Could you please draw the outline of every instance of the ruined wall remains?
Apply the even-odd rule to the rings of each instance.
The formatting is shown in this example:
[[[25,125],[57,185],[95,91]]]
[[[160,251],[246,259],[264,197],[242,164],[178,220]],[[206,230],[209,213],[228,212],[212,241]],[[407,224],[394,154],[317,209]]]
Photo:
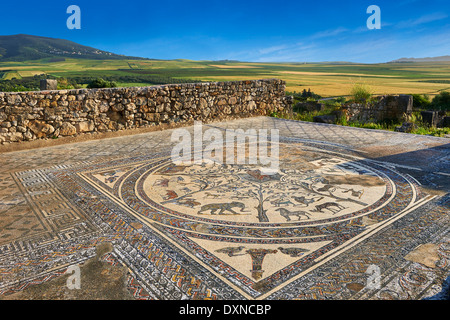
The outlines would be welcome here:
[[[400,121],[404,120],[404,116],[412,114],[413,102],[413,97],[409,95],[388,95],[384,96],[379,96],[374,98],[374,101],[364,104],[353,103],[343,106],[342,110],[346,114],[347,120],[364,122],[371,121],[380,122],[378,121],[391,120]]]
[[[277,79],[172,85],[149,87],[63,90],[11,93],[0,92],[0,143],[6,143],[64,136],[72,136],[88,133],[116,131],[170,123],[188,122],[195,120],[207,122],[211,120],[221,120],[262,115],[268,115],[273,112],[285,111],[291,107],[291,100],[285,96],[285,82]]]

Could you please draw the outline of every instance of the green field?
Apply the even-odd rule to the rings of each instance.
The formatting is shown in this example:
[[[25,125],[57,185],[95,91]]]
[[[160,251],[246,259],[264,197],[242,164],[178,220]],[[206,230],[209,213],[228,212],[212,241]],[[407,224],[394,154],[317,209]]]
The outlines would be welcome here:
[[[356,83],[365,83],[370,87],[375,95],[388,94],[428,94],[432,96],[442,91],[450,89],[450,62],[363,64],[339,64],[313,63],[309,64],[291,63],[253,63],[222,61],[201,61],[179,60],[164,61],[160,60],[99,60],[65,59],[65,61],[51,62],[47,59],[19,62],[0,62],[0,80],[18,79],[40,75],[78,79],[81,83],[86,82],[86,78],[92,78],[101,77],[110,81],[114,81],[121,86],[142,86],[163,83],[170,83],[192,81],[222,81],[245,80],[269,78],[278,78],[287,81],[287,92],[300,92],[304,89],[308,89],[324,97],[341,96],[348,96],[352,87]]]

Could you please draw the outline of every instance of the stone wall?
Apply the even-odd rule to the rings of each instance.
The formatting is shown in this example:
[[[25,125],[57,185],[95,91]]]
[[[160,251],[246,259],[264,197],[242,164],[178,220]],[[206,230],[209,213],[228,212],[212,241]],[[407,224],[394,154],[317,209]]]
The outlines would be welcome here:
[[[423,123],[428,126],[433,127],[450,127],[450,117],[446,116],[447,112],[445,111],[429,110],[427,111],[422,111],[421,114]]]
[[[412,115],[413,97],[409,95],[387,95],[385,96],[379,96],[374,98],[374,101],[364,104],[353,103],[343,106],[342,110],[346,116],[347,120],[364,122],[373,121],[377,122],[387,120],[402,121],[405,119],[405,115]]]
[[[314,101],[308,101],[304,102],[299,102],[293,106],[294,111],[297,112],[308,112],[321,111],[325,109],[325,104]]]
[[[221,120],[262,115],[289,110],[293,101],[285,96],[285,82],[277,79],[260,80],[155,86],[154,87],[66,90],[11,93],[0,93],[0,143],[6,143],[77,135],[88,133],[117,131],[177,122],[186,123],[196,120],[207,122],[213,120]]]

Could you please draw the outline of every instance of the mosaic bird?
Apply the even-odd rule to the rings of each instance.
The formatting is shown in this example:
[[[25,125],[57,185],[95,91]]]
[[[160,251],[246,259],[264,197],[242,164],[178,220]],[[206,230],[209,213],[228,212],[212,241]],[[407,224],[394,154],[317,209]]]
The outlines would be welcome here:
[[[230,257],[240,255],[245,255],[243,254],[236,254],[241,251],[246,247],[240,246],[238,247],[226,247],[221,249],[215,250],[216,252],[220,253],[224,253],[228,255]]]
[[[285,248],[279,247],[278,249],[284,254],[288,255],[292,257],[298,257],[309,251],[309,250],[301,248]]]
[[[154,186],[168,187],[169,181],[169,179],[160,179],[156,181],[155,182],[153,185]]]
[[[167,190],[166,193],[166,197],[165,195],[164,200],[170,200],[174,199],[178,197],[178,195],[175,191],[171,190]]]

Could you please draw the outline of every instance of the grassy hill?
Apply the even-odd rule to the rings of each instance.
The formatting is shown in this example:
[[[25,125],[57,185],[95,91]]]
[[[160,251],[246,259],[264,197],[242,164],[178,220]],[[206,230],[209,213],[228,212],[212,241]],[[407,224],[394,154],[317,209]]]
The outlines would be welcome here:
[[[135,57],[128,57],[108,52],[94,48],[78,44],[68,40],[58,39],[22,34],[16,35],[0,36],[0,61],[23,61],[44,59],[46,58],[50,61],[60,61],[66,58],[93,59],[97,60],[110,59],[144,59]]]
[[[221,61],[163,60],[156,60],[128,57],[110,53],[64,40],[24,35],[0,36],[0,91],[37,90],[40,78],[60,78],[62,83],[84,87],[93,79],[102,78],[107,81],[113,81],[119,86],[145,86],[161,84],[206,81],[206,82],[278,78],[287,81],[287,92],[301,92],[308,89],[323,97],[348,96],[355,83],[363,83],[370,87],[374,95],[391,94],[427,94],[432,96],[450,88],[450,61],[415,61],[406,63],[402,61],[376,64],[365,64],[344,62],[314,63],[256,63],[225,60]]]
[[[401,62],[402,63],[423,62],[444,62],[442,61],[450,62],[450,56],[438,56],[440,57],[436,57],[416,58],[401,58],[393,61],[391,62],[397,63]]]
[[[450,62],[396,63],[372,64],[332,64],[320,63],[312,64],[284,63],[257,63],[179,60],[123,60],[117,59],[103,60],[67,58],[63,61],[56,61],[52,62],[47,59],[20,61],[10,61],[0,62],[0,82],[19,82],[35,77],[46,77],[65,78],[84,86],[92,79],[99,78],[116,82],[118,86],[141,86],[170,83],[177,83],[201,81],[226,81],[269,78],[278,78],[287,81],[287,92],[300,92],[304,89],[312,91],[324,97],[345,96],[350,94],[351,89],[355,83],[363,83],[369,86],[375,94],[427,94],[432,96],[444,90],[450,90]]]

